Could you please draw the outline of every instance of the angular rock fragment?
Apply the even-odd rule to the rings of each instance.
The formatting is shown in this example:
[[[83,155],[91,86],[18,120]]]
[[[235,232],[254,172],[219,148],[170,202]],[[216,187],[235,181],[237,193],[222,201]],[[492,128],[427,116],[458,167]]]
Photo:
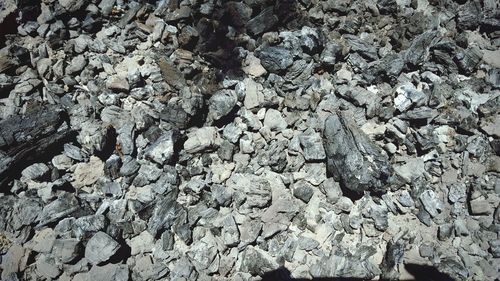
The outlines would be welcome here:
[[[29,113],[24,117],[17,115],[11,118],[0,121],[0,151],[4,152],[0,154],[0,187],[12,176],[10,171],[17,168],[27,162],[50,152],[52,147],[65,139],[71,134],[71,130],[66,126],[64,126],[65,114],[61,108],[52,106],[38,108]]]
[[[157,63],[160,68],[163,78],[170,85],[177,89],[182,89],[186,84],[185,78],[184,77],[180,71],[169,61],[163,58]]]
[[[176,202],[174,198],[165,197],[164,199],[158,200],[153,211],[153,213],[148,223],[148,230],[154,237],[158,237],[163,231],[168,230],[174,223],[178,216],[180,211],[182,210],[182,206]]]
[[[97,264],[108,261],[120,248],[120,244],[117,242],[107,234],[100,231],[93,235],[87,243],[85,250],[85,256],[92,264]]]
[[[282,116],[282,114],[278,111],[274,109],[268,109],[266,112],[264,120],[264,125],[268,127],[269,129],[279,131],[286,129],[288,125],[286,121]]]
[[[269,7],[261,12],[260,14],[250,20],[246,25],[247,31],[252,35],[258,35],[272,28],[278,21],[278,19],[276,15],[274,15],[273,8],[274,7]]]
[[[208,101],[209,107],[209,112],[207,118],[207,122],[216,121],[226,116],[232,111],[236,104],[238,100],[237,96],[235,92],[230,90],[220,90],[212,95]]]
[[[175,153],[174,149],[178,138],[177,132],[173,131],[168,131],[161,136],[152,144],[146,149],[144,153],[145,157],[161,165],[170,162]]]
[[[266,273],[274,270],[279,267],[278,263],[266,252],[256,247],[248,246],[244,252],[242,258],[241,270],[249,273],[255,276],[262,276]]]
[[[320,133],[314,133],[312,134],[303,134],[299,136],[299,138],[304,154],[304,158],[309,161],[325,160],[326,154],[323,146],[323,142]]]
[[[125,281],[129,280],[129,269],[127,265],[121,264],[108,264],[101,266],[93,266],[87,274],[89,280],[101,281],[112,280],[121,281]]]
[[[258,58],[260,59],[262,65],[267,71],[275,73],[285,70],[293,64],[293,60],[292,53],[287,49],[278,45],[277,47],[266,47],[260,50],[258,54]]]
[[[382,192],[386,191],[394,180],[394,171],[388,160],[388,157],[382,153],[381,149],[368,138],[350,119],[346,113],[338,112],[326,118],[323,135],[327,159],[327,169],[348,189],[357,192],[367,191]]]
[[[184,144],[184,149],[189,153],[196,153],[216,146],[218,134],[216,127],[203,127],[196,130],[188,134],[188,138]]]
[[[439,31],[429,30],[417,36],[412,42],[410,46],[406,51],[405,57],[405,61],[413,65],[418,65],[422,64],[426,62],[428,58],[430,53],[429,51],[432,46],[440,39],[440,35]]]

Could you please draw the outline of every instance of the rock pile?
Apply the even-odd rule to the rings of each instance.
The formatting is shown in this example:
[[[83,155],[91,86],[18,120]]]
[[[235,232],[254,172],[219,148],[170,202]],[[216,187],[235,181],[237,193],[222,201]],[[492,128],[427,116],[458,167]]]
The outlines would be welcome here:
[[[500,251],[500,4],[493,0],[415,0],[344,0],[340,1],[294,0],[195,1],[57,0],[32,1],[8,0],[0,1],[0,279],[4,280],[245,280],[335,277],[410,279],[424,271],[455,280],[491,280],[498,278]]]

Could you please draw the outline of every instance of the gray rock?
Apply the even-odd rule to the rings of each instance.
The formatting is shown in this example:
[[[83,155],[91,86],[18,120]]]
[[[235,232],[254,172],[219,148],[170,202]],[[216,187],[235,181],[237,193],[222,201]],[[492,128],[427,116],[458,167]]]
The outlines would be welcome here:
[[[381,192],[385,191],[394,179],[394,171],[388,160],[388,157],[382,153],[380,148],[373,143],[350,119],[346,113],[339,112],[328,117],[325,122],[324,135],[325,148],[327,156],[327,167],[330,173],[336,178],[342,181],[346,188],[356,192],[369,191]]]
[[[239,231],[233,216],[229,215],[223,220],[222,237],[223,240],[225,245],[230,247],[238,245],[240,241],[240,235]]]
[[[129,8],[121,18],[117,24],[117,26],[123,29],[129,23],[133,20],[140,9],[141,9],[142,5],[136,2],[133,2],[128,5]]]
[[[257,57],[261,60],[262,65],[267,71],[275,73],[285,70],[293,64],[293,58],[292,54],[289,50],[285,48],[280,46],[274,47],[264,47],[257,53]]]
[[[268,205],[271,200],[271,187],[270,183],[266,180],[256,175],[250,174],[246,174],[234,173],[226,182],[226,186],[233,190],[240,190],[244,193],[239,192],[234,195],[239,197],[233,199],[244,208],[262,208]]]
[[[494,258],[496,258],[500,257],[500,239],[496,239],[496,240],[489,241],[490,249],[491,252]]]
[[[124,176],[130,176],[137,172],[140,168],[141,166],[137,161],[136,159],[130,156],[126,156],[123,160],[123,164],[120,169],[120,174]]]
[[[152,280],[156,279],[157,280],[166,276],[169,272],[167,265],[157,261],[153,260],[150,255],[139,255],[135,260],[135,265],[133,269],[132,279],[137,280]]]
[[[410,83],[406,83],[406,84],[399,86],[396,90],[397,95],[394,100],[394,104],[397,109],[401,112],[405,112],[413,106],[419,106],[423,105],[427,102],[428,98],[423,92],[416,89],[414,85]]]
[[[188,134],[188,138],[184,144],[184,149],[189,153],[196,153],[211,148],[215,148],[218,136],[217,127],[204,127],[195,130],[189,133]]]
[[[25,249],[22,247],[18,245],[14,244],[9,249],[5,255],[3,255],[2,260],[1,266],[3,270],[1,274],[2,280],[6,280],[9,276],[9,275],[13,273],[15,274],[20,271],[21,267],[22,260],[25,254]]]
[[[274,7],[271,7],[264,9],[260,14],[253,18],[246,24],[246,28],[249,33],[253,35],[258,35],[272,28],[278,21],[278,19],[276,15],[274,15],[273,8]]]
[[[213,94],[208,101],[209,111],[207,118],[207,122],[216,121],[227,115],[232,111],[236,104],[238,100],[235,91],[231,90],[220,90]]]
[[[41,253],[47,253],[51,252],[53,246],[56,238],[56,234],[54,232],[51,228],[44,228],[44,229],[36,233],[32,240],[27,243],[26,247],[31,249],[34,251]]]
[[[471,74],[478,66],[482,60],[483,55],[481,51],[478,47],[473,46],[473,47],[468,48],[459,53],[454,57],[455,61],[458,66],[460,70],[467,74]]]
[[[76,257],[80,255],[80,241],[76,239],[72,238],[67,238],[69,239],[59,239],[55,240],[52,251],[52,254],[56,257],[63,263],[69,263],[73,261]]]
[[[135,125],[131,122],[124,123],[122,127],[118,129],[117,144],[119,152],[117,153],[121,153],[125,155],[130,155],[134,153],[135,149],[135,140],[136,130]]]
[[[450,238],[453,232],[453,224],[449,223],[447,223],[439,226],[438,231],[438,239],[442,241],[446,240],[446,239]]]
[[[152,182],[156,181],[160,177],[163,172],[162,169],[158,168],[156,165],[152,164],[142,164],[136,176],[133,181],[133,184],[138,187],[142,187]]]
[[[87,243],[85,250],[85,257],[93,264],[98,264],[109,260],[120,248],[120,244],[117,242],[107,234],[100,231],[93,235]]]
[[[225,206],[229,206],[231,203],[233,195],[233,191],[226,187],[226,186],[218,184],[215,184],[211,186],[211,191],[212,198],[218,205]]]
[[[77,138],[79,142],[84,150],[91,154],[102,151],[107,143],[108,131],[107,129],[103,128],[98,124],[93,122],[87,122],[82,124],[82,128]]]
[[[113,280],[120,281],[129,281],[129,269],[127,265],[123,264],[107,264],[102,266],[93,266],[87,274],[88,280],[101,281]]]
[[[48,166],[43,163],[36,163],[24,169],[21,173],[23,177],[27,180],[39,180],[46,176],[50,170]]]
[[[72,75],[80,73],[86,66],[87,65],[87,61],[85,57],[82,55],[78,55],[71,60],[69,64],[66,68],[65,73],[68,75]]]
[[[300,144],[304,153],[304,158],[308,161],[314,161],[323,160],[327,157],[323,146],[323,142],[320,133],[312,133],[310,134],[303,134],[299,135]]]
[[[420,196],[419,198],[426,211],[430,214],[431,217],[435,217],[442,211],[443,207],[442,203],[436,196],[435,192],[431,190],[425,190]]]
[[[301,34],[300,36],[302,49],[303,49],[305,53],[312,55],[317,53],[322,50],[323,45],[322,38],[320,38],[320,35],[317,29],[312,28],[307,26],[303,26],[301,30]]]
[[[335,277],[371,279],[380,274],[380,270],[369,258],[375,254],[376,252],[375,248],[368,246],[361,246],[356,247],[356,251],[353,255],[347,251],[332,252],[329,257],[323,257],[315,264],[311,265],[310,273],[313,277],[318,278],[324,277],[329,278]]]
[[[266,112],[264,120],[264,125],[272,130],[280,131],[286,129],[288,125],[286,121],[282,116],[281,112],[278,111],[274,109],[268,109]]]
[[[57,277],[61,274],[62,271],[55,258],[44,254],[43,254],[39,256],[38,257],[35,264],[36,264],[36,272],[41,276],[48,279],[53,279]]]
[[[148,230],[154,237],[158,237],[164,231],[169,229],[177,218],[182,209],[183,209],[181,205],[175,201],[175,198],[166,197],[157,201],[157,202],[154,208],[153,213],[148,222]]]
[[[115,4],[116,0],[104,0],[100,2],[98,6],[101,10],[101,13],[106,16],[107,16],[111,13],[112,9]]]
[[[74,145],[70,144],[64,144],[64,154],[70,158],[78,161],[82,161],[84,158],[84,157],[80,149]]]
[[[330,67],[334,65],[337,61],[341,54],[342,48],[341,46],[333,42],[327,42],[320,56],[320,59],[323,64]]]
[[[182,254],[181,258],[176,261],[172,269],[170,276],[171,279],[176,280],[196,280],[198,275],[197,273],[194,269],[194,267],[190,260],[189,260],[187,256],[183,255]]]
[[[146,253],[151,252],[152,249],[154,244],[154,238],[149,232],[145,231],[144,231],[139,234],[139,235],[134,237],[128,241],[127,242],[127,243],[130,247],[131,251],[131,255],[135,256],[136,255],[142,253]]]
[[[240,233],[240,238],[243,246],[244,245],[248,245],[254,243],[257,239],[262,229],[262,224],[260,221],[256,220],[250,220],[252,221],[247,221],[240,225],[239,227]]]
[[[313,196],[314,192],[313,186],[305,181],[300,181],[294,184],[293,193],[294,196],[299,199],[306,203],[308,203],[312,196]]]
[[[31,225],[32,224],[39,220],[41,211],[42,211],[42,207],[41,203],[38,199],[26,198],[17,201],[13,206],[12,223],[12,227],[16,230],[20,229],[23,226]]]
[[[459,202],[465,202],[467,194],[467,188],[465,184],[461,183],[457,183],[449,186],[448,198],[452,203]]]
[[[71,12],[75,12],[79,10],[85,5],[86,5],[91,1],[85,0],[59,0],[59,3],[66,11]]]
[[[406,50],[405,59],[406,62],[416,66],[424,63],[427,61],[430,54],[430,48],[436,44],[440,40],[441,36],[439,31],[435,30],[429,30],[415,37],[411,43],[410,47]]]
[[[364,40],[357,36],[348,34],[343,36],[347,39],[347,40],[350,47],[352,51],[359,53],[361,56],[369,60],[374,60],[378,59],[378,57],[377,48],[372,44]]]
[[[73,224],[73,231],[74,231],[77,238],[83,237],[86,233],[91,232],[96,232],[102,230],[103,230],[106,225],[106,219],[104,215],[99,215],[94,215],[84,216],[75,220]]]
[[[174,155],[175,151],[174,152],[175,145],[178,139],[178,134],[174,131],[168,131],[160,137],[152,144],[145,150],[144,154],[146,158],[151,160],[158,164],[162,165],[171,161],[171,160]]]
[[[473,215],[491,215],[494,211],[492,207],[489,203],[488,201],[480,199],[475,199],[469,202],[471,213]]]
[[[120,92],[127,92],[130,90],[130,86],[128,80],[122,77],[114,76],[109,78],[108,78],[106,82],[106,87],[111,90],[113,91]]]
[[[52,164],[56,169],[63,170],[69,169],[72,165],[73,164],[71,158],[70,158],[64,154],[60,154],[53,157],[51,161]]]
[[[162,73],[163,77],[168,84],[179,90],[186,85],[186,81],[182,73],[169,61],[163,58],[159,61],[159,63],[158,64]]]
[[[255,276],[262,276],[266,273],[274,270],[278,268],[279,264],[275,260],[275,259],[266,252],[256,247],[252,246],[248,246],[245,250],[242,255],[242,261],[240,270],[243,272],[247,272]]]

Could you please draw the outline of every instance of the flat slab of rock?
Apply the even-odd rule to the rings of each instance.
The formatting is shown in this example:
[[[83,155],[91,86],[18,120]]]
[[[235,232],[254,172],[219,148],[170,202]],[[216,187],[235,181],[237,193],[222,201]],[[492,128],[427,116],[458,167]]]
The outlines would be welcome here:
[[[91,263],[96,264],[107,261],[117,252],[120,247],[120,244],[107,234],[103,232],[97,232],[87,243],[85,251],[85,256]]]
[[[328,171],[348,189],[357,192],[369,191],[380,192],[385,192],[390,184],[394,174],[394,170],[388,160],[388,158],[376,144],[372,142],[368,136],[362,132],[346,113],[338,112],[326,118],[324,130],[324,140],[327,157],[327,165]]]
[[[189,153],[196,153],[207,149],[212,147],[216,145],[217,137],[218,135],[216,127],[204,127],[196,130],[188,134],[188,138],[184,144],[184,149]]]

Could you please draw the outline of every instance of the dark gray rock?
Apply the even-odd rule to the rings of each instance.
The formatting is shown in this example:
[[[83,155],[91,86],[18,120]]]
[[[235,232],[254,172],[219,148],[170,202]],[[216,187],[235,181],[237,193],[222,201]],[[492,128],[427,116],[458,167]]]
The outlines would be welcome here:
[[[338,112],[326,118],[323,136],[327,158],[328,171],[333,174],[335,178],[341,180],[345,187],[356,192],[368,191],[383,192],[395,181],[394,171],[386,156],[379,147],[375,144],[360,130],[346,113],[342,112]]]
[[[225,8],[226,13],[230,21],[234,26],[239,27],[244,27],[251,18],[252,14],[252,8],[247,5],[246,3],[237,1],[230,1],[226,3]],[[253,23],[253,27],[261,27],[258,22]]]
[[[441,36],[439,31],[434,30],[429,30],[415,37],[410,46],[406,51],[405,57],[405,61],[413,65],[420,65],[424,63],[428,60],[430,53],[430,48],[434,45],[440,40]]]
[[[69,238],[67,239],[56,239],[53,246],[52,250],[52,254],[56,257],[63,263],[69,263],[75,260],[80,254],[81,244],[79,240],[74,238]]]
[[[263,67],[270,72],[276,73],[285,70],[293,64],[293,59],[292,54],[289,50],[285,48],[280,46],[274,47],[265,47],[260,50],[257,55],[260,60]]]
[[[85,0],[59,0],[59,4],[68,12],[75,12],[81,9],[91,1]]]
[[[352,35],[344,35],[352,51],[359,53],[362,57],[371,61],[378,59],[378,57],[377,48],[370,43],[364,40],[359,37]]]
[[[483,55],[480,49],[479,48],[474,46],[466,49],[458,53],[454,58],[454,60],[457,65],[461,71],[467,74],[469,74],[473,73],[478,66],[482,60]]]
[[[274,270],[278,268],[279,264],[275,260],[275,259],[266,252],[256,247],[248,246],[244,252],[243,251],[242,258],[241,269],[243,272],[247,272],[255,276],[262,276],[266,273]]]
[[[12,175],[11,170],[21,168],[26,162],[48,154],[55,151],[49,148],[51,148],[60,143],[71,134],[71,131],[65,122],[65,111],[58,107],[53,106],[35,108],[24,116],[18,115],[0,121],[0,152],[0,188]]]
[[[306,203],[308,203],[314,193],[314,189],[313,189],[312,185],[305,181],[300,181],[294,184],[293,195],[297,198],[301,200]]]
[[[269,7],[269,8],[264,9],[260,14],[253,18],[246,24],[246,28],[248,32],[252,35],[258,35],[272,28],[278,21],[278,17],[274,14],[273,7]]]
[[[179,214],[183,208],[180,204],[176,202],[175,197],[169,196],[158,200],[157,201],[153,211],[152,215],[148,222],[148,231],[155,237],[159,237],[163,231],[169,230],[176,220],[178,218]]]

